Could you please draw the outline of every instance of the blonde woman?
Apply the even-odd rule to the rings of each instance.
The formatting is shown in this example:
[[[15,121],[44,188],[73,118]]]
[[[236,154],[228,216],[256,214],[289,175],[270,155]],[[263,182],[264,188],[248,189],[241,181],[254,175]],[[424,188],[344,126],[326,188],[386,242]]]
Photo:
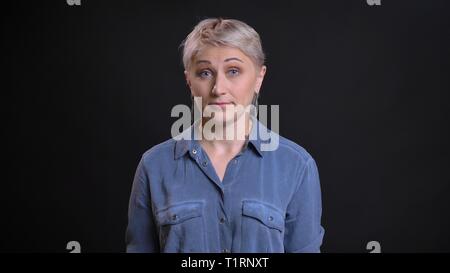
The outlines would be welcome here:
[[[265,149],[260,129],[267,130],[255,117],[242,109],[256,104],[267,68],[264,64],[265,59],[259,35],[253,28],[238,20],[216,18],[200,21],[183,42],[183,59],[186,81],[193,98],[197,98],[195,106],[204,113],[208,111],[215,114],[204,115],[192,125],[185,136],[196,136],[172,139],[155,146],[143,154],[135,175],[130,198],[126,238],[127,252],[320,252],[324,231],[321,225],[321,194],[318,171],[314,160],[303,148],[291,141],[271,132],[278,139],[274,149]],[[223,126],[219,129],[208,126],[208,122]]]

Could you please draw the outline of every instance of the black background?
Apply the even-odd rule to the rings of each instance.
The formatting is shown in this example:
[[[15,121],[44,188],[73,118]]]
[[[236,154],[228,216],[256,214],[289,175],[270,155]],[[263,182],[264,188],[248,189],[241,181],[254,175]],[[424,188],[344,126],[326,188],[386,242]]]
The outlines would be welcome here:
[[[135,168],[143,152],[170,137],[170,127],[176,119],[169,116],[175,104],[190,104],[190,94],[184,80],[179,44],[200,19],[219,16],[243,20],[260,32],[267,57],[268,71],[261,91],[260,104],[280,104],[280,133],[305,147],[316,160],[320,172],[323,197],[323,224],[326,230],[322,252],[366,252],[367,241],[380,241],[382,252],[450,252],[449,147],[450,6],[446,0],[418,1],[381,1],[381,6],[369,6],[365,0],[325,1],[168,1],[159,3],[152,1],[115,1],[81,0],[81,6],[68,6],[65,0],[50,1],[12,1],[2,4],[2,100],[3,134],[1,194],[1,225],[0,252],[66,252],[67,241],[80,241],[83,252],[123,252],[128,200]]]

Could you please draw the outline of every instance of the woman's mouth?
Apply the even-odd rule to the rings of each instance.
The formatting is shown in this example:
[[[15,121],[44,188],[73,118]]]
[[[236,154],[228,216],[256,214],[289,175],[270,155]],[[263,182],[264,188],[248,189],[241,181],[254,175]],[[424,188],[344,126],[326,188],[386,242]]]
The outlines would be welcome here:
[[[234,105],[234,103],[230,102],[211,102],[213,103],[209,103],[209,105],[213,105],[218,106],[224,109],[224,107],[225,109],[227,105]]]
[[[213,105],[222,105],[233,104],[230,102],[216,102],[212,103],[209,104]]]

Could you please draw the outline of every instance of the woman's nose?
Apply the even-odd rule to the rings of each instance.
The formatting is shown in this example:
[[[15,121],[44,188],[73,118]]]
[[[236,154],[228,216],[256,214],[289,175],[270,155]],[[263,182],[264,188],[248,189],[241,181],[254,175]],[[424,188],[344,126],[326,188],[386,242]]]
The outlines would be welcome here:
[[[213,95],[218,96],[225,94],[227,92],[226,90],[225,79],[223,79],[221,75],[217,75],[212,89],[211,92]]]

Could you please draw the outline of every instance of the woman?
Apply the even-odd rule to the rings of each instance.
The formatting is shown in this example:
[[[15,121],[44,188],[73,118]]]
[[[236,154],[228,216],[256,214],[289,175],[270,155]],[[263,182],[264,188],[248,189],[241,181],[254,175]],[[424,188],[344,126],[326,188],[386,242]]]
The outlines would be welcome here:
[[[261,43],[258,33],[248,25],[238,20],[207,19],[200,22],[183,42],[183,59],[186,80],[192,96],[196,98],[197,106],[204,113],[181,138],[171,139],[153,147],[143,155],[136,172],[130,197],[128,223],[126,238],[127,252],[319,252],[324,233],[321,223],[321,195],[318,172],[315,161],[302,147],[272,132],[278,142],[275,149],[264,149],[260,128],[267,130],[256,118],[237,106],[257,105],[257,100],[266,70]],[[212,121],[216,126],[208,126]]]

